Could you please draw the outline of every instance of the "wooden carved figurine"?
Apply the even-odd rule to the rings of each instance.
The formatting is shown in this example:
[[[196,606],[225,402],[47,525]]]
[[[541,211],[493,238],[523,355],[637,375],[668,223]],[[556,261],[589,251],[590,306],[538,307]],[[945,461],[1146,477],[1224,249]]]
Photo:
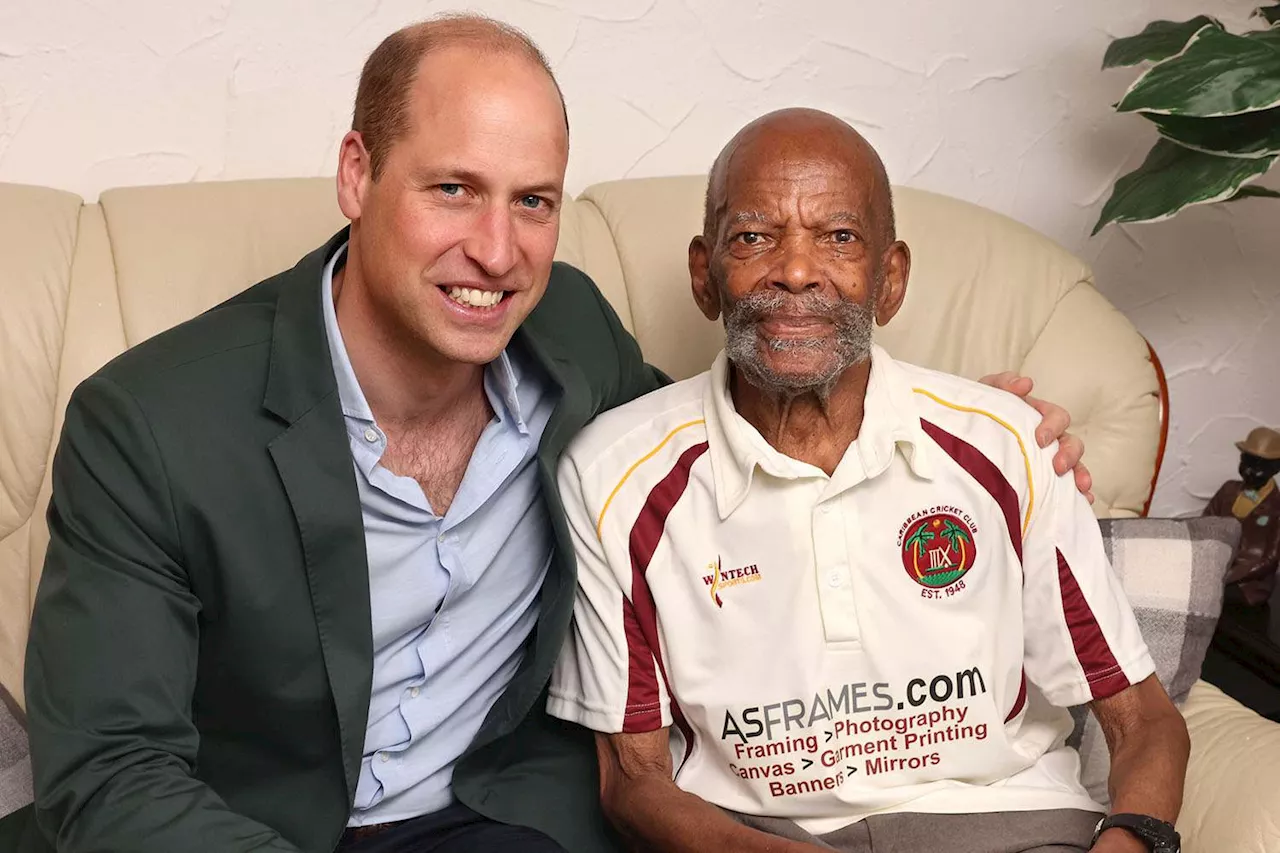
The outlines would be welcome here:
[[[1256,605],[1266,603],[1270,598],[1276,582],[1277,567],[1280,563],[1280,492],[1274,479],[1280,471],[1280,432],[1265,427],[1251,430],[1246,440],[1236,443],[1241,452],[1239,472],[1242,479],[1225,483],[1206,507],[1203,515],[1232,516],[1240,520],[1243,530],[1238,554],[1226,577],[1227,599]]]

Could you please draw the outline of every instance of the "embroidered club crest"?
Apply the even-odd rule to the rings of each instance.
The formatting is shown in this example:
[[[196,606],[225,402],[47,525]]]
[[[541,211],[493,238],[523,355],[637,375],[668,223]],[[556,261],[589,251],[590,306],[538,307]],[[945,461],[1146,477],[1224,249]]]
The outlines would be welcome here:
[[[941,589],[955,584],[973,567],[977,553],[975,534],[976,527],[962,518],[957,511],[930,511],[904,526],[900,542],[903,565],[909,577],[922,586],[931,589]]]

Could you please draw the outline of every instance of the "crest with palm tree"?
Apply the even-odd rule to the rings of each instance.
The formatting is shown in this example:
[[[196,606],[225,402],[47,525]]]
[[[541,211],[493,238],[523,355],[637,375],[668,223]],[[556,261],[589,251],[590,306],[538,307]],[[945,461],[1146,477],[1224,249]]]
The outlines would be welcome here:
[[[928,516],[917,524],[903,542],[903,560],[908,572],[918,583],[931,588],[945,587],[956,581],[971,567],[976,551],[970,530],[953,515],[941,513]]]

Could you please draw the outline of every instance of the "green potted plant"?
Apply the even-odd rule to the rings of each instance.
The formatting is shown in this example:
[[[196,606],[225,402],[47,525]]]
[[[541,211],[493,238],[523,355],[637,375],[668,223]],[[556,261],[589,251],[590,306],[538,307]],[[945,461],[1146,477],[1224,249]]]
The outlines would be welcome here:
[[[1092,233],[1112,222],[1151,222],[1169,218],[1188,206],[1253,197],[1280,198],[1280,192],[1251,185],[1280,158],[1280,3],[1256,10],[1263,27],[1239,34],[1230,33],[1218,20],[1204,15],[1185,22],[1155,21],[1135,36],[1115,40],[1106,51],[1103,68],[1153,63],[1129,88],[1115,107],[1119,112],[1137,113],[1155,125],[1161,137],[1140,167],[1118,179]]]

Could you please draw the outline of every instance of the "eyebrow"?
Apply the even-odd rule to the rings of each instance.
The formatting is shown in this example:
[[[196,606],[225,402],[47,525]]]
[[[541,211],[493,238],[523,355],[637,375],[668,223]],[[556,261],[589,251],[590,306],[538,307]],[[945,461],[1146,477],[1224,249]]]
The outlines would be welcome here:
[[[560,197],[563,193],[562,188],[553,183],[542,183],[526,187],[517,191],[520,196],[533,194]]]
[[[861,217],[855,213],[846,210],[842,210],[833,213],[826,217],[825,221],[829,224],[842,223],[848,223],[857,225],[861,225],[863,221]]]
[[[741,211],[727,218],[727,222],[731,225],[756,224],[768,224],[771,220],[766,214],[760,211]],[[829,225],[838,224],[849,224],[861,227],[864,223],[862,217],[850,210],[842,210],[831,213],[823,219],[824,223]]]

